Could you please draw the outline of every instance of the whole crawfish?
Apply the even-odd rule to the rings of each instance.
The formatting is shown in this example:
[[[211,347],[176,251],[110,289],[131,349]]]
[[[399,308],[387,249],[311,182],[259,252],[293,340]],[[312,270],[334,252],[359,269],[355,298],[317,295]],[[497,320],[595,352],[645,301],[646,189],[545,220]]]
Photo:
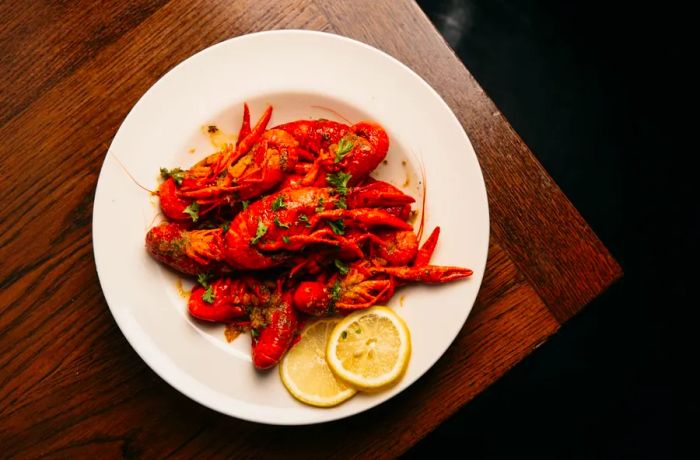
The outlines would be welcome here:
[[[373,238],[371,250],[376,256],[354,262],[343,268],[340,273],[329,276],[324,272],[315,280],[300,282],[294,293],[294,305],[299,311],[316,316],[348,312],[355,310],[368,308],[379,303],[386,303],[394,294],[396,287],[409,283],[416,282],[431,284],[443,283],[465,278],[471,276],[473,270],[457,267],[428,265],[428,263],[436,246],[440,231],[438,226],[419,250],[415,235],[410,231],[385,232],[382,237]]]
[[[381,226],[410,231],[410,224],[381,208],[399,206],[413,202],[413,198],[384,182],[374,182],[365,186],[350,188],[340,194],[337,189],[313,187],[283,190],[256,201],[236,216],[225,233],[222,229],[198,230],[186,230],[178,224],[166,223],[151,229],[146,237],[147,249],[155,258],[177,270],[192,274],[204,271],[253,270],[267,269],[286,264],[293,265],[307,260],[302,252],[309,246],[316,245],[326,249],[332,248],[336,257],[348,259],[364,257],[360,245],[370,237],[369,229]],[[164,243],[162,235],[168,235],[168,241]]]

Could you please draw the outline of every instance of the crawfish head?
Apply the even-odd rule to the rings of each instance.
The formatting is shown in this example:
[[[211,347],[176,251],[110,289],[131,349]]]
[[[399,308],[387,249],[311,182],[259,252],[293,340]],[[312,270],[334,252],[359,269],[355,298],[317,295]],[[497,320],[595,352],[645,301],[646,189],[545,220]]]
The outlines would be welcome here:
[[[380,275],[372,278],[368,272],[361,268],[362,263],[357,263],[352,266],[343,277],[332,277],[328,282],[312,281],[301,282],[295,291],[293,299],[294,305],[299,311],[316,316],[324,316],[336,312],[348,312],[353,310],[367,308],[380,302],[385,302],[393,295],[394,283],[390,278]]]
[[[191,315],[202,320],[214,322],[228,322],[244,316],[253,309],[268,304],[271,297],[271,289],[264,283],[252,277],[247,276],[236,278],[220,278],[205,287],[200,285],[193,288],[188,304],[188,309]]]
[[[220,262],[223,258],[223,242],[221,229],[201,230],[189,230],[183,225],[176,223],[164,223],[150,229],[146,237],[146,247],[149,253],[157,260],[183,273],[195,275],[199,273],[210,272],[218,272],[224,269]]]

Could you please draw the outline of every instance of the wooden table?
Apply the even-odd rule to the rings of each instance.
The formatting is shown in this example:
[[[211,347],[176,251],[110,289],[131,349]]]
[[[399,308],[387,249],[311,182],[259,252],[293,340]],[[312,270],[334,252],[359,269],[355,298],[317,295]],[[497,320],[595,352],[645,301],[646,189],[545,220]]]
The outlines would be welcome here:
[[[231,456],[392,457],[403,452],[515,365],[622,274],[619,266],[413,1],[371,0],[352,1],[294,0],[135,0],[102,5],[90,0],[51,3],[19,0],[0,3],[0,176],[2,185],[0,271],[0,457],[50,455],[62,457],[97,455],[101,457]],[[129,346],[111,316],[96,275],[91,240],[91,209],[98,174],[110,141],[132,105],[164,72],[195,52],[224,39],[251,32],[278,28],[316,29],[347,35],[384,50],[413,68],[441,94],[460,119],[476,150],[486,180],[491,214],[491,248],[485,278],[473,312],[454,344],[437,364],[411,388],[389,402],[353,418],[311,427],[274,427],[239,421],[203,407],[177,392],[154,374]]]

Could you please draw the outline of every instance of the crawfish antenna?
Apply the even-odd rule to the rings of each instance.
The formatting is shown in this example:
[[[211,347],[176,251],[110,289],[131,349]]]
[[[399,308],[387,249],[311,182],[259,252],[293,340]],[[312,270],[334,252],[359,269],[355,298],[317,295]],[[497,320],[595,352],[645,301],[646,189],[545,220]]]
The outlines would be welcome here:
[[[119,159],[114,154],[110,154],[110,155],[127,175],[137,186],[153,195],[157,194],[156,193],[156,192],[149,189],[139,183],[133,176]]]
[[[327,107],[322,106],[318,105],[311,105],[310,108],[315,108],[329,112],[335,115],[340,118],[344,121],[349,125],[352,125],[352,122],[345,117],[343,115],[336,111]]]
[[[424,230],[426,210],[427,183],[427,181],[424,164],[421,156],[413,155],[419,159],[419,163],[422,181],[421,218],[419,228],[417,234],[417,240],[420,241],[422,237],[423,230]]]

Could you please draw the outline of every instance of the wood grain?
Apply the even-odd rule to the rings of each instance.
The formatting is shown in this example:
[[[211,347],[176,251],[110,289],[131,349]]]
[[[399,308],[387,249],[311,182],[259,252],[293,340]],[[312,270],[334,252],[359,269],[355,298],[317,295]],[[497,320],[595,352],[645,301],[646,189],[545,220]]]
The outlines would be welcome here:
[[[180,1],[113,3],[100,10],[90,0],[50,4],[23,0],[0,3],[0,175],[6,198],[0,213],[3,230],[0,247],[0,442],[3,457],[249,457],[393,457],[399,455],[527,355],[620,274],[617,264],[412,1],[317,2],[309,0]],[[304,28],[339,32],[379,47],[407,63],[437,89],[455,111],[474,144],[486,178],[492,216],[492,241],[484,282],[472,314],[450,349],[422,379],[391,401],[356,417],[319,426],[288,428],[259,425],[220,415],[189,400],[157,377],[130,348],[109,313],[94,268],[90,229],[93,196],[99,169],[112,137],[135,101],[167,70],[196,51],[232,36],[273,28]]]

